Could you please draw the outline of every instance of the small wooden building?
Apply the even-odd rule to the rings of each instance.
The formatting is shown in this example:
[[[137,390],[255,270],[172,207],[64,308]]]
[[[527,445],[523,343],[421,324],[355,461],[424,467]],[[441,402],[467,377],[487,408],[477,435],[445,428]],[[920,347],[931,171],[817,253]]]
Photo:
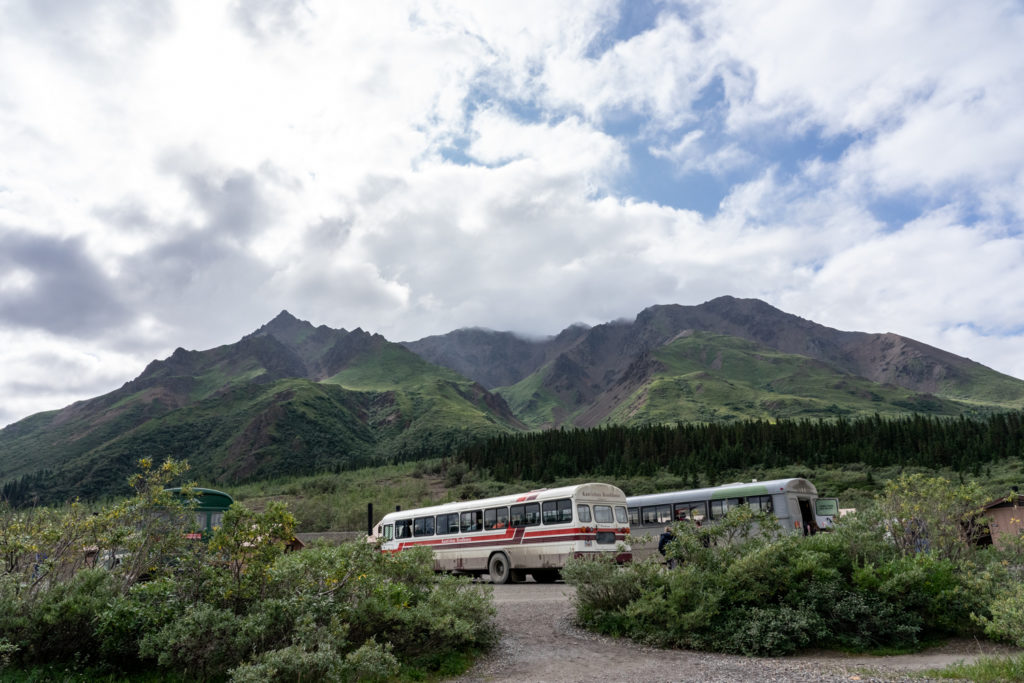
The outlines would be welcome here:
[[[984,516],[989,519],[989,529],[992,544],[999,548],[1004,548],[1009,539],[1024,534],[1024,498],[1014,486],[1014,490],[1009,496],[995,500],[985,505],[983,512]]]

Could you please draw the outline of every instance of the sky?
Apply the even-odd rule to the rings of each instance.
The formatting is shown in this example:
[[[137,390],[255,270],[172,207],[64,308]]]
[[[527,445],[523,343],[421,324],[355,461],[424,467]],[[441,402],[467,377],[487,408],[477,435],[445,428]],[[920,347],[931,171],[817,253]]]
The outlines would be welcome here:
[[[695,305],[722,295],[761,299],[785,311],[837,329],[903,334],[1024,379],[1024,5],[1018,0],[694,1],[338,2],[331,0],[0,0],[0,426],[115,389],[178,347],[201,350],[236,341],[285,310],[316,325],[367,330],[401,342],[472,326],[544,337],[573,324],[629,319],[654,304]]]

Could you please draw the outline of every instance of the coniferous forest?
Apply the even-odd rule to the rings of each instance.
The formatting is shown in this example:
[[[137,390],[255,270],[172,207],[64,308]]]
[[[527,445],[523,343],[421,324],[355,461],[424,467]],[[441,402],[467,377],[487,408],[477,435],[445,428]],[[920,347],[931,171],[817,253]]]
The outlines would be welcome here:
[[[952,469],[977,475],[987,463],[1008,458],[1024,457],[1024,413],[1008,412],[981,418],[941,418],[917,415],[892,420],[879,417],[828,420],[752,421],[729,423],[658,425],[636,427],[612,426],[501,436],[464,447],[454,456],[471,470],[484,470],[500,481],[526,480],[547,481],[562,477],[601,475],[620,477],[652,475],[661,469],[682,477],[716,482],[729,471],[758,467],[770,468],[788,465],[820,466],[862,463],[869,467],[908,466]]]

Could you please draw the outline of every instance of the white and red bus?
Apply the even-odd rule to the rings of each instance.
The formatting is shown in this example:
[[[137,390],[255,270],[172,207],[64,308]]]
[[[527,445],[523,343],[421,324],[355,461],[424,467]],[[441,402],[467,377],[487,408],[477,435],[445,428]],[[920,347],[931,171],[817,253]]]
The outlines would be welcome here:
[[[368,540],[380,544],[382,552],[397,552],[412,547],[425,546],[433,549],[435,570],[476,575],[488,574],[492,582],[498,584],[521,581],[531,574],[535,581],[544,583],[556,581],[568,558],[602,555],[613,557],[619,563],[628,562],[632,556],[625,542],[630,530],[625,496],[618,487],[602,483],[590,483],[479,500],[454,502],[431,507],[398,511],[387,514],[376,526]]]

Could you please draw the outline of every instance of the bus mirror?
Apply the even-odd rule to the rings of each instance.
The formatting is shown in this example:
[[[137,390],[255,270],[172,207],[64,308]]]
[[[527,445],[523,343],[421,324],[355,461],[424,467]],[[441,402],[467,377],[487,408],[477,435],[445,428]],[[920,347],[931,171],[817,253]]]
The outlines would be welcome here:
[[[815,512],[816,516],[832,517],[836,517],[839,515],[838,498],[818,498],[815,502]]]

